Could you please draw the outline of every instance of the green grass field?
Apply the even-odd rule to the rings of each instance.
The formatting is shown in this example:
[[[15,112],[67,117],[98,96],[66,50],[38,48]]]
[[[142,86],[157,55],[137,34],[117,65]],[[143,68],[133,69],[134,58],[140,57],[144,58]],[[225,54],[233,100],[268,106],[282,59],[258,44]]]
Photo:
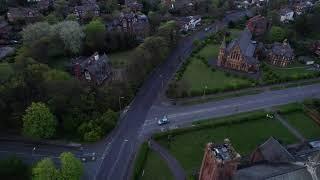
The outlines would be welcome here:
[[[308,139],[319,138],[320,136],[320,128],[318,124],[317,124],[309,117],[302,111],[296,111],[298,112],[294,112],[283,115],[289,123],[299,131],[304,137]]]
[[[126,67],[126,66],[130,61],[130,57],[132,54],[134,50],[135,49],[130,50],[121,52],[113,53],[108,55],[111,61],[113,67],[117,68],[121,68]]]
[[[317,71],[310,70],[309,71],[307,66],[300,64],[296,64],[298,63],[290,65],[289,66],[288,68],[284,68],[278,67],[271,65],[267,64],[265,65],[273,71],[271,72],[273,72],[278,75],[282,78],[289,77],[297,77],[301,76],[306,75],[317,73]]]
[[[218,56],[220,45],[216,44],[209,44],[207,45],[198,52],[197,55],[199,55],[207,59],[208,61],[208,59],[217,58]]]
[[[144,173],[140,180],[173,180],[174,178],[170,170],[164,160],[157,154],[151,150],[148,153],[147,159],[144,166]]]
[[[242,155],[247,155],[253,151],[255,147],[262,143],[266,140],[271,136],[276,137],[284,143],[289,144],[296,142],[295,137],[285,128],[277,121],[273,120],[268,120],[264,118],[252,121],[244,122],[240,124],[231,124],[227,126],[223,126],[214,128],[203,129],[185,133],[178,135],[174,136],[172,141],[168,143],[167,139],[160,139],[159,142],[163,145],[168,148],[172,155],[175,156],[188,173],[189,175],[200,168],[205,146],[209,142],[223,142],[223,138],[229,138],[237,151]]]
[[[225,72],[218,70],[213,71],[208,67],[200,60],[195,58],[193,58],[191,63],[188,66],[182,78],[182,80],[186,81],[190,87],[191,92],[192,91],[203,91],[206,85],[208,89],[223,89],[227,87],[233,86],[244,85],[250,86],[251,84],[250,80],[238,78],[231,76],[227,76]]]
[[[233,39],[237,38],[241,35],[239,34],[243,31],[240,29],[233,28],[235,29],[229,29],[230,33],[230,38]]]

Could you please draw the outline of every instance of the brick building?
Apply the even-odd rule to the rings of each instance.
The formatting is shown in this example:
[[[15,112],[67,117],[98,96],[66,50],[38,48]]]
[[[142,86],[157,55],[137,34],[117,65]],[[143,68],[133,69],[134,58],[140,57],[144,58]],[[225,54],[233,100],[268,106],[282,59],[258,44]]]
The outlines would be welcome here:
[[[275,65],[281,67],[285,67],[292,63],[293,63],[295,56],[294,57],[294,52],[287,40],[283,40],[285,41],[282,43],[277,42],[273,44],[271,49],[269,51],[267,56],[267,60],[270,64]]]
[[[266,33],[270,26],[270,24],[267,19],[263,16],[259,15],[257,15],[248,20],[247,25],[247,27],[255,37],[264,35]]]
[[[223,144],[219,144],[209,143],[206,146],[205,151],[202,163],[199,176],[199,180],[231,180],[233,176],[237,169],[240,159],[240,155],[235,151],[230,142],[227,138],[225,140]]]
[[[256,58],[255,55],[256,47],[257,45],[255,41],[252,41],[252,36],[251,32],[247,29],[245,29],[241,34],[239,38],[232,41],[227,45],[226,44],[225,40],[222,42],[219,53],[217,64],[217,66],[235,70],[247,72],[252,73],[259,71],[259,62]]]

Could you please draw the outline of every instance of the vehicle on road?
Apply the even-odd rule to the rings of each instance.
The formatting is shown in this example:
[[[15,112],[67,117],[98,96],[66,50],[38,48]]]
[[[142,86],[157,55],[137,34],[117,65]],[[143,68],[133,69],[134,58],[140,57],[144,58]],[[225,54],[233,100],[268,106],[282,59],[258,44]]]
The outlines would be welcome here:
[[[85,153],[87,154],[82,154],[84,155],[80,156],[81,161],[85,162],[90,161],[95,161],[96,159],[96,153]]]
[[[169,123],[169,121],[166,115],[163,117],[163,118],[158,120],[158,125],[163,125]]]

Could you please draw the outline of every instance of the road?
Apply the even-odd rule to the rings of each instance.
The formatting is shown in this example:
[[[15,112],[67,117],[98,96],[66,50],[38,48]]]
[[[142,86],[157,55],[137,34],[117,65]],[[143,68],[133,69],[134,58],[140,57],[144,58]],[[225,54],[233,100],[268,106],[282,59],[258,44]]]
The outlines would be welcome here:
[[[140,142],[139,135],[150,109],[160,93],[163,93],[167,84],[184,60],[191,54],[194,39],[204,39],[208,34],[225,25],[230,21],[236,21],[246,14],[243,12],[234,12],[225,16],[222,22],[214,24],[208,32],[202,31],[196,33],[190,37],[187,37],[180,41],[177,46],[170,55],[165,62],[152,72],[142,86],[130,106],[124,117],[120,120],[119,124],[109,136],[104,140],[94,144],[84,145],[83,149],[70,149],[66,148],[62,149],[55,146],[41,147],[35,152],[31,149],[35,146],[32,144],[1,142],[2,146],[0,146],[0,158],[5,157],[12,153],[34,162],[35,161],[42,157],[52,157],[56,160],[60,152],[67,151],[71,151],[80,157],[80,154],[87,153],[96,152],[98,157],[97,161],[85,163],[85,179],[112,180],[116,180],[129,179],[130,172],[129,170]],[[31,157],[39,157],[37,158],[30,158]]]
[[[320,84],[315,84],[299,87],[294,87],[286,89],[274,91],[269,91],[258,94],[238,97],[219,101],[190,106],[178,106],[162,105],[162,106],[158,104],[153,106],[150,110],[148,114],[147,119],[144,124],[140,135],[147,135],[155,132],[156,131],[164,131],[162,130],[177,128],[182,126],[187,125],[197,120],[202,120],[210,118],[217,117],[225,116],[242,112],[246,112],[265,108],[269,108],[273,106],[281,105],[299,101],[302,101],[307,98],[314,98],[320,96]],[[158,126],[155,118],[160,118],[166,114],[171,123],[164,126]]]

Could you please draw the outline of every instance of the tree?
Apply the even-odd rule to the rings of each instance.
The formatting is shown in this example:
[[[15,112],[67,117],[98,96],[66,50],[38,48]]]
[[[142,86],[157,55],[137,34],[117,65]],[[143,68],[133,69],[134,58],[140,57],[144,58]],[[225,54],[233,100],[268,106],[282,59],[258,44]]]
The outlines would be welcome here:
[[[36,22],[38,23],[28,25],[27,27],[23,29],[22,34],[23,41],[24,45],[29,46],[30,46],[36,42],[37,42],[41,39],[45,37],[50,36],[51,32],[51,26],[46,22]]]
[[[55,1],[54,2],[54,9],[56,16],[61,17],[59,18],[63,18],[67,15],[68,9],[68,2],[65,0],[57,0]]]
[[[80,160],[75,157],[74,156],[72,153],[68,152],[65,152],[60,155],[61,165],[61,171],[60,169],[61,175],[61,180],[80,180],[83,174],[83,166]]]
[[[118,2],[117,0],[106,0],[105,7],[106,12],[109,14],[111,14],[113,11],[118,10],[119,7]]]
[[[26,109],[26,113],[23,117],[23,134],[30,137],[37,138],[48,138],[52,137],[55,133],[56,129],[56,123],[55,119],[53,115],[44,103],[38,102],[40,103],[33,103]]]
[[[282,28],[278,26],[273,26],[270,31],[269,34],[269,40],[273,42],[282,42],[286,37],[286,31]]]
[[[0,14],[1,14],[6,12],[8,7],[7,0],[0,0]]]
[[[6,81],[14,74],[14,70],[13,69],[9,63],[0,63],[0,84]]]
[[[83,31],[78,22],[72,21],[63,21],[59,23],[55,25],[54,24],[53,30],[54,28],[54,34],[59,36],[59,37],[62,41],[64,45],[65,50],[66,50],[73,54],[79,54],[82,46],[82,40],[84,36],[84,35]]]
[[[59,179],[59,175],[58,171],[54,165],[54,164],[50,158],[45,158],[37,163],[36,165],[32,170],[32,179],[35,180],[57,180]]]
[[[149,19],[152,31],[155,31],[158,26],[160,25],[161,21],[161,15],[157,12],[150,11],[148,14]]]
[[[21,159],[18,158],[14,156],[7,158],[0,161],[0,176],[2,179],[6,179],[11,180],[9,179],[16,180],[26,180],[30,179],[30,171],[28,165],[24,164]]]
[[[86,35],[85,40],[86,45],[88,46],[91,51],[101,50],[104,49],[106,30],[105,26],[101,21],[97,20],[94,20],[85,26],[85,30],[84,30]]]

